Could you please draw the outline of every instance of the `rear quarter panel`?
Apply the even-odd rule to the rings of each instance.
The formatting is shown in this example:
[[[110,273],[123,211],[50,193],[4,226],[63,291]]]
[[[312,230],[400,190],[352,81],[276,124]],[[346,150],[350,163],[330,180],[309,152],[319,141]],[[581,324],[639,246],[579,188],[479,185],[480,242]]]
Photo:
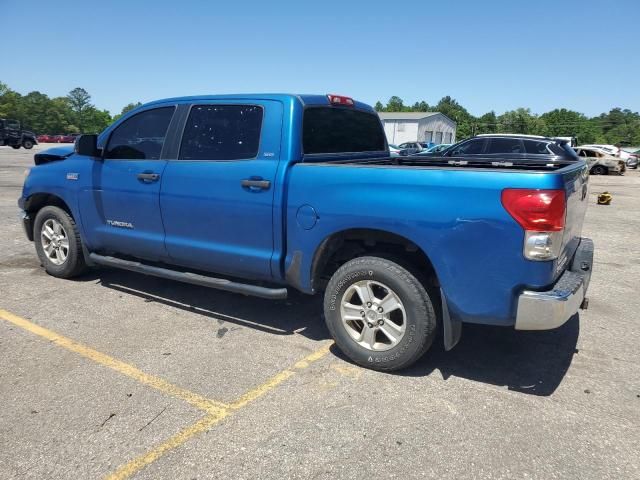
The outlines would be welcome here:
[[[483,170],[416,168],[319,164],[297,164],[291,168],[287,207],[287,255],[284,266],[286,271],[296,255],[300,257],[301,289],[312,291],[310,277],[313,257],[322,241],[334,233],[355,228],[365,228],[386,231],[402,236],[419,246],[432,262],[448,303],[450,313],[463,321],[499,325],[513,325],[515,309],[515,295],[525,287],[542,288],[552,283],[556,276],[556,262],[534,262],[526,260],[522,253],[524,232],[501,205],[501,193],[504,188],[566,188],[563,174]],[[316,210],[318,218],[315,226],[307,231],[298,223],[297,212],[302,205],[310,205]]]

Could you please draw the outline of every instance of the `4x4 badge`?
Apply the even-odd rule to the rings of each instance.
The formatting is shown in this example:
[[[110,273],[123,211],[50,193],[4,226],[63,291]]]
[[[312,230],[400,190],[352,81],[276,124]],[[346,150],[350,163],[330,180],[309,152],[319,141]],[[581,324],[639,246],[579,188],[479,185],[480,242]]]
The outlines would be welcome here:
[[[79,174],[77,173],[67,173],[66,175],[66,179],[69,180],[78,180],[79,176]]]

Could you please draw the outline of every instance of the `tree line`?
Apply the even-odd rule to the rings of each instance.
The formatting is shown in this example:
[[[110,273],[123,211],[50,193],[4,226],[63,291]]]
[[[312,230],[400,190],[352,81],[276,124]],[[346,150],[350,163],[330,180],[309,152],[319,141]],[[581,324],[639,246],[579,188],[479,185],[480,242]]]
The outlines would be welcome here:
[[[92,102],[91,95],[83,88],[74,88],[66,96],[52,98],[38,91],[33,91],[23,95],[11,89],[4,83],[0,81],[0,118],[8,118],[20,121],[23,128],[31,130],[38,134],[95,133],[99,133],[114,121],[130,110],[137,107],[140,103],[131,103],[124,107],[120,114],[112,116],[109,111],[98,109]]]
[[[385,105],[378,101],[375,106],[376,111],[386,112],[437,111],[457,122],[457,139],[463,139],[474,135],[486,133],[516,133],[552,136],[576,137],[581,144],[599,143],[623,146],[640,145],[640,114],[627,109],[613,108],[608,112],[591,118],[579,112],[562,108],[558,108],[539,115],[532,113],[529,108],[520,108],[497,115],[494,110],[477,117],[472,115],[452,97],[444,96],[436,105],[429,105],[426,101],[417,102],[412,105],[405,105],[400,97],[393,95]]]
[[[620,145],[640,145],[640,114],[627,109],[613,108],[609,112],[590,118],[579,112],[561,108],[537,115],[527,108],[520,108],[497,115],[494,110],[477,117],[472,115],[452,97],[446,95],[434,106],[422,100],[411,105],[405,105],[400,97],[393,95],[385,105],[378,101],[375,106],[376,111],[391,112],[432,111],[440,112],[457,122],[457,139],[463,139],[480,133],[519,133],[552,136],[575,136],[580,143],[602,143]],[[52,98],[36,90],[22,95],[0,81],[0,118],[9,118],[19,120],[23,126],[39,134],[98,133],[127,112],[139,106],[140,102],[127,104],[119,114],[112,116],[109,111],[98,109],[92,102],[91,95],[83,88],[74,88],[66,96]]]

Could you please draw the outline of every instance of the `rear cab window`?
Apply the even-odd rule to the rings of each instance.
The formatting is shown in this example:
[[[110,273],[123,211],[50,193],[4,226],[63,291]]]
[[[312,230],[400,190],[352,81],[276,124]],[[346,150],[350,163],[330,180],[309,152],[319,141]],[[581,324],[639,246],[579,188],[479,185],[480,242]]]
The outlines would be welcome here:
[[[262,125],[263,121],[263,107],[258,105],[229,105],[207,104],[205,105],[193,105],[190,112],[185,126],[178,158],[182,160],[233,160],[252,159],[256,157],[259,151]]]
[[[378,116],[374,113],[347,108],[337,107],[308,107],[304,110],[302,141],[303,153],[307,155],[370,152],[386,151],[386,141],[383,129]]]

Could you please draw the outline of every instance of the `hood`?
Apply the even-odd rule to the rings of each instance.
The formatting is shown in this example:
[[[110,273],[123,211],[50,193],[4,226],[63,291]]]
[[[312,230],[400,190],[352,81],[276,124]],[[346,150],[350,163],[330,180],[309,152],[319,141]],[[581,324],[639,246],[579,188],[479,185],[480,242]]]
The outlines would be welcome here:
[[[34,155],[34,161],[35,165],[39,165],[49,163],[55,161],[63,160],[70,156],[74,151],[74,145],[66,145],[64,146],[56,147],[45,150]]]

